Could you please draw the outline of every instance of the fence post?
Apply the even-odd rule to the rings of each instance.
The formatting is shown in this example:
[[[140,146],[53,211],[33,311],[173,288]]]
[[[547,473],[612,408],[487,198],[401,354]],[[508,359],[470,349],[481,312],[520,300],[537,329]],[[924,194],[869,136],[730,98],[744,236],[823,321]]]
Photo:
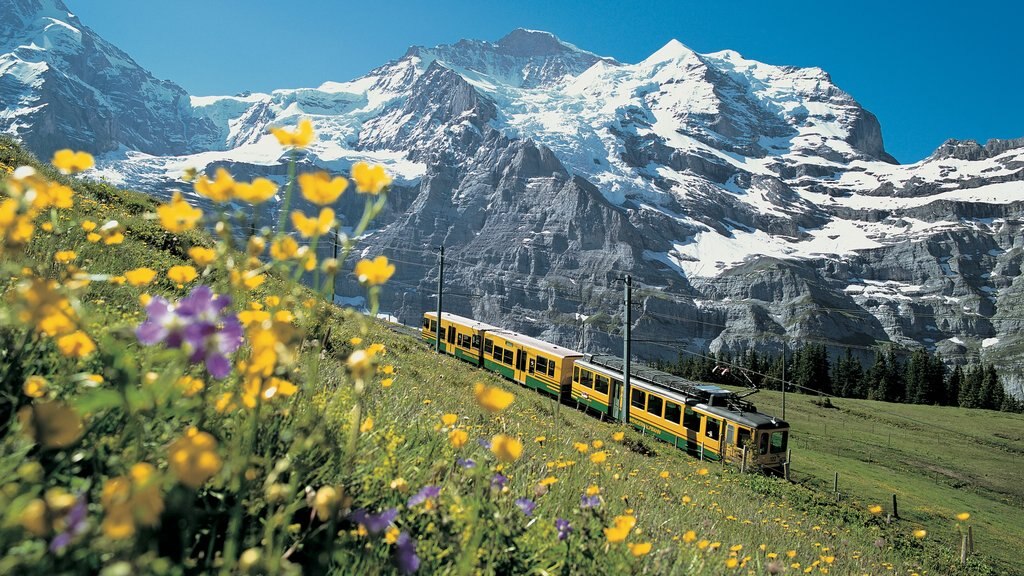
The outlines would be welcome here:
[[[834,490],[833,488],[834,493],[838,494],[838,489],[839,473],[835,471],[834,480]]]
[[[968,543],[968,553],[973,554],[974,553],[973,526],[968,526],[968,531],[967,535]]]
[[[968,536],[965,532],[962,536],[961,540],[960,561],[961,565],[965,565],[966,563],[968,544]]]
[[[784,477],[786,481],[790,481],[790,475],[792,454],[792,450],[791,448],[787,450],[787,458],[784,464]]]
[[[741,473],[746,473],[747,461],[747,447],[745,444],[743,447],[742,456]]]
[[[892,496],[892,516],[897,519],[899,518],[897,502],[897,495],[894,493]]]

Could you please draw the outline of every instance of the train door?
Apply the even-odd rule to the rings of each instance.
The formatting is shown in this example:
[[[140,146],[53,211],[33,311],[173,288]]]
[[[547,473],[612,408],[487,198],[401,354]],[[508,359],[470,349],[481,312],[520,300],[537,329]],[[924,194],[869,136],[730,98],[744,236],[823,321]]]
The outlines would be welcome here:
[[[742,456],[740,451],[736,444],[736,426],[732,423],[726,421],[726,431],[724,437],[724,455],[729,460],[740,460]]]
[[[527,356],[527,352],[522,348],[517,346],[515,350],[515,371],[514,380],[522,384],[526,384]]]
[[[454,352],[454,347],[456,340],[456,328],[454,324],[449,324],[447,332],[447,341],[452,347]]]
[[[621,380],[612,378],[609,393],[609,403],[608,416],[614,419],[621,420],[619,398],[623,384]]]

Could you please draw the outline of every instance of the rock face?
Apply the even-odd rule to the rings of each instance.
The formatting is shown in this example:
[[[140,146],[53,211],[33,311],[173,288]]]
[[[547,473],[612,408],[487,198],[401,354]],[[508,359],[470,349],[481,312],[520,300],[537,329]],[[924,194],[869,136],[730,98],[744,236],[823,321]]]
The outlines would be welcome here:
[[[0,125],[43,154],[68,145],[103,152],[93,176],[165,196],[187,166],[208,171],[223,165],[245,179],[262,174],[283,182],[286,162],[266,128],[310,117],[319,137],[301,159],[302,167],[346,172],[355,160],[382,163],[396,178],[386,209],[359,245],[360,256],[387,254],[399,268],[385,292],[382,309],[411,324],[435,306],[437,246],[446,246],[445,309],[593,352],[621,350],[622,276],[634,277],[634,350],[641,356],[675,358],[680,352],[741,351],[752,345],[768,352],[810,341],[870,357],[872,345],[887,342],[939,351],[953,363],[982,359],[1013,369],[1023,364],[1020,308],[1024,179],[1024,139],[980,143],[949,141],[924,161],[901,167],[885,152],[879,121],[819,69],[766,65],[730,51],[700,55],[674,40],[638,64],[623,63],[581,50],[545,32],[516,30],[496,42],[464,40],[452,45],[410,48],[403,56],[351,81],[263,94],[189,98],[173,84],[158,81],[82,25],[56,0],[13,0],[0,9],[9,26],[0,31]],[[348,193],[336,208],[349,225],[360,217],[362,198]],[[361,289],[351,279],[339,284],[338,297],[357,304]],[[1021,397],[1020,370],[1003,370],[1007,389]],[[277,201],[268,203],[265,223],[276,217]]]

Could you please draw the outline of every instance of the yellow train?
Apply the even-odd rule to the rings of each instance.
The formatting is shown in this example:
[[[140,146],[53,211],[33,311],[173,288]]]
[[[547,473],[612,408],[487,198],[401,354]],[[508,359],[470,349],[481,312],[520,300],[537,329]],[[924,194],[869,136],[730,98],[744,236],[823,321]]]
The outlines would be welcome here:
[[[630,395],[626,408],[630,425],[703,459],[741,462],[745,448],[748,466],[779,470],[786,458],[789,430],[787,422],[759,412],[753,404],[720,387],[700,384],[653,369],[633,365],[630,371]],[[621,420],[623,377],[621,357],[585,354],[458,315],[442,313],[440,322],[442,351],[478,366],[496,372],[523,385],[554,395],[560,400],[600,414],[602,418]],[[436,342],[438,323],[436,312],[426,312],[423,319],[422,338],[432,345]]]

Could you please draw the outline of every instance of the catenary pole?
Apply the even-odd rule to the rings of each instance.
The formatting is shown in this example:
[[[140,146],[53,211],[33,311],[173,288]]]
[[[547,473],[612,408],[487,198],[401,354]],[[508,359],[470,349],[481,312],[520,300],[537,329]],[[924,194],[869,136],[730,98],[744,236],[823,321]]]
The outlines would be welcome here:
[[[787,347],[784,335],[782,342],[782,419],[786,420],[786,384],[785,373],[786,361]]]
[[[623,422],[629,424],[629,407],[631,364],[631,292],[632,282],[630,274],[625,276],[624,321],[623,375],[623,385],[620,414]]]
[[[444,246],[442,245],[439,252],[439,267],[437,291],[437,324],[435,346],[435,352],[440,353],[441,349],[442,307],[443,276],[444,272]]]

